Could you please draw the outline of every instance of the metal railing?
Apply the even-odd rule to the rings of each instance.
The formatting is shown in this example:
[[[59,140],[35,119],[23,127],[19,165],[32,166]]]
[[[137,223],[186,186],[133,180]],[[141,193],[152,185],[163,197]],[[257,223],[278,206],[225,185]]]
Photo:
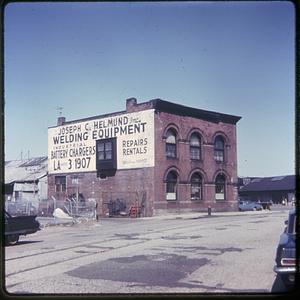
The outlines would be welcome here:
[[[77,199],[72,197],[64,199],[64,201],[58,200],[54,196],[50,197],[52,198],[41,201],[40,200],[38,214],[39,216],[52,217],[54,212],[57,207],[61,209],[70,216],[75,218],[84,217],[82,218],[92,219],[96,218],[96,201],[93,199],[88,199],[85,201],[77,201]]]

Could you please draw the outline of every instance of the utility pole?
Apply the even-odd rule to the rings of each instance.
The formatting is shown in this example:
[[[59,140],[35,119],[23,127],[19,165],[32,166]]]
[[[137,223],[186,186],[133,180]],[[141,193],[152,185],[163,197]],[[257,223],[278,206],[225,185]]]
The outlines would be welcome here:
[[[76,198],[76,214],[78,217],[78,206],[79,202],[78,204],[79,200],[79,185],[77,181],[77,185]]]
[[[57,108],[56,106],[57,111],[59,112],[59,116],[62,116],[62,113],[63,107],[58,106]]]

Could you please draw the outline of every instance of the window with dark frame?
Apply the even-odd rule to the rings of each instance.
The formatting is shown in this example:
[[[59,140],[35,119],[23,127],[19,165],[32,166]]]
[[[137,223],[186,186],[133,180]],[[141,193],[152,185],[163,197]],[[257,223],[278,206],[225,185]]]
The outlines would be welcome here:
[[[55,192],[65,192],[66,190],[66,176],[55,176]]]
[[[198,133],[193,133],[190,138],[190,158],[193,160],[200,160],[201,158],[201,141],[200,137]]]
[[[191,178],[191,200],[201,200],[202,198],[202,176],[198,173],[194,173]]]
[[[174,130],[170,129],[169,129],[166,134],[166,156],[170,158],[176,158],[176,134]]]
[[[97,146],[97,150],[98,160],[111,160],[112,158],[112,141],[98,141]]]
[[[224,162],[224,140],[221,136],[217,136],[214,143],[214,157],[215,161],[220,162]]]
[[[96,140],[96,161],[97,177],[104,178],[108,177],[115,176],[117,168],[117,148],[116,137],[112,138],[102,139]]]
[[[226,184],[225,176],[222,174],[218,174],[215,181],[215,199],[218,200],[225,200],[226,195],[225,192],[225,182]]]
[[[167,176],[166,181],[166,199],[169,200],[176,200],[177,196],[176,194],[177,192],[177,175],[175,171],[170,171]]]
[[[18,201],[22,199],[22,191],[15,191],[15,200]]]

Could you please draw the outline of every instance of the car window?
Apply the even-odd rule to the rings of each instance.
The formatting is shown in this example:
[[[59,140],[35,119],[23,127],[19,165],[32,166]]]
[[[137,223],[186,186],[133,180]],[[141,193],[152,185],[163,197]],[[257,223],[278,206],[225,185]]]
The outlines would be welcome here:
[[[296,234],[296,217],[297,219],[296,215],[294,215],[291,228],[291,232],[292,234]]]
[[[287,221],[287,225],[285,231],[286,232],[290,234],[296,234],[296,215],[292,214],[293,215],[290,215],[288,220]]]

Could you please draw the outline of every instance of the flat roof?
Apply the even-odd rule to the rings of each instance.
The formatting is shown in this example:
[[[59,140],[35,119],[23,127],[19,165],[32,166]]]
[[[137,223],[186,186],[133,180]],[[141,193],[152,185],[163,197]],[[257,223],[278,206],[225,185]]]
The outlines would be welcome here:
[[[242,187],[241,186],[240,192],[252,192],[273,191],[295,191],[296,179],[295,175],[288,175],[286,176],[276,176],[272,177],[256,178],[252,179],[249,183]]]
[[[187,116],[205,120],[217,123],[221,122],[235,124],[242,118],[238,116],[211,111],[195,108],[182,105],[160,99],[151,100],[154,104],[154,108],[159,111],[161,111],[177,115],[183,116]]]
[[[197,108],[191,107],[186,106],[172,102],[160,99],[161,98],[157,98],[144,102],[135,104],[136,107],[141,106],[145,106],[145,104],[148,104],[148,107],[140,111],[151,109],[153,109],[160,112],[164,112],[176,115],[183,116],[191,117],[204,120],[211,122],[217,123],[222,122],[232,124],[236,124],[242,117],[233,115],[229,114],[226,114],[218,112],[205,110]],[[69,121],[65,121],[63,125],[67,125],[69,124],[87,121],[96,119],[103,118],[111,117],[124,114],[129,113],[128,111],[124,110],[123,111],[119,111],[112,113],[105,114],[79,119]],[[50,128],[57,127],[58,125],[47,127]]]

